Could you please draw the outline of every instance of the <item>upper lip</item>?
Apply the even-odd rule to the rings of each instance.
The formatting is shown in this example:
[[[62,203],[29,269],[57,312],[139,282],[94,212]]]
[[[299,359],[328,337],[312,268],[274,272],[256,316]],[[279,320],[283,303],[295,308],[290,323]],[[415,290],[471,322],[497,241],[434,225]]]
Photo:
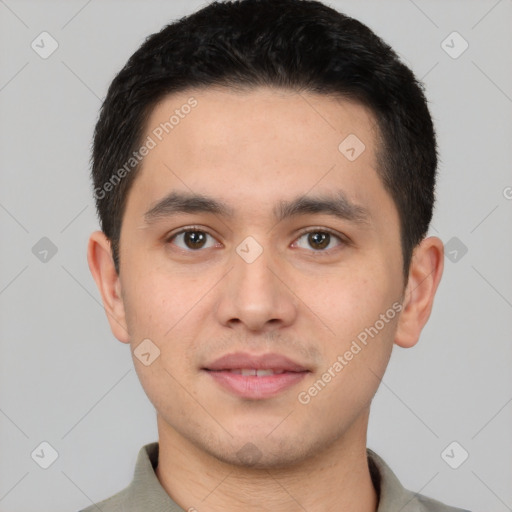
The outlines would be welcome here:
[[[286,357],[276,353],[268,353],[260,355],[252,355],[248,353],[238,352],[223,355],[203,368],[207,370],[223,370],[246,369],[269,369],[275,371],[283,371],[300,372],[309,371],[308,369]]]

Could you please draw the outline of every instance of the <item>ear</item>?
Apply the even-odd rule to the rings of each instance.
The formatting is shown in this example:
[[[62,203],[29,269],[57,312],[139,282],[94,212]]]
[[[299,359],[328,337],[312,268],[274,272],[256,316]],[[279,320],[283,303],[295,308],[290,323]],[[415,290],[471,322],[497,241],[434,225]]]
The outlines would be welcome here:
[[[396,344],[404,348],[409,348],[415,345],[419,339],[420,334],[430,315],[432,309],[434,297],[441,278],[444,266],[444,247],[442,241],[436,237],[427,237],[414,249],[409,270],[408,283],[404,294],[403,307],[398,323],[395,339]]]
[[[98,288],[101,294],[103,303],[112,332],[119,341],[126,343],[130,342],[126,321],[124,304],[122,299],[120,278],[116,271],[111,252],[111,245],[110,241],[102,231],[96,231],[91,234],[88,245],[87,257],[90,270]]]

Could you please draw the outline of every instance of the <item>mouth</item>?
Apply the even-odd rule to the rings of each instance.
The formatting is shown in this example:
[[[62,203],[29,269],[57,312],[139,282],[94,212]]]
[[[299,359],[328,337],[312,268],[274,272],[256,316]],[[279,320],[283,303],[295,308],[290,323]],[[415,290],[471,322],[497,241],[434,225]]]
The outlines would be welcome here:
[[[271,375],[276,375],[280,374],[285,373],[285,370],[260,369],[259,369],[249,368],[245,369],[236,369],[214,370],[210,371],[224,371],[236,374],[247,376],[255,376],[259,377]]]
[[[234,353],[221,357],[202,369],[225,391],[242,398],[259,400],[276,396],[282,393],[298,383],[311,371],[305,367],[284,356],[277,354],[266,354],[258,356],[245,353]]]

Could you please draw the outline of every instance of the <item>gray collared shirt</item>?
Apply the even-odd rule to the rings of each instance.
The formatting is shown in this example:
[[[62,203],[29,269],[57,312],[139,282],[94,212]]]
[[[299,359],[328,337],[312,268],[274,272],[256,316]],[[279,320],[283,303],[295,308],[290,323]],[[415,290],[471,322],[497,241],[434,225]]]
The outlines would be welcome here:
[[[158,464],[158,441],[146,445],[141,448],[138,455],[133,479],[128,487],[111,497],[87,508],[80,512],[145,512],[184,512],[184,510],[174,502],[161,485],[154,471]],[[367,448],[367,453],[371,477],[379,498],[379,504],[376,512],[470,512],[462,509],[450,507],[428,497],[406,490],[384,460],[371,450]]]

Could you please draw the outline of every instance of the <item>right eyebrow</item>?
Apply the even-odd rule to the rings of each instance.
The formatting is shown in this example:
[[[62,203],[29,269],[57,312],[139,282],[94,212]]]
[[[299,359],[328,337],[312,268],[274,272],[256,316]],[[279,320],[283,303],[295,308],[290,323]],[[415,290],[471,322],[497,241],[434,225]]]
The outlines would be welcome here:
[[[197,194],[192,194],[174,191],[166,196],[147,211],[144,215],[145,223],[150,224],[162,218],[168,217],[180,213],[198,213],[202,212],[215,214],[225,217],[234,217],[234,210],[225,203],[203,195]]]

